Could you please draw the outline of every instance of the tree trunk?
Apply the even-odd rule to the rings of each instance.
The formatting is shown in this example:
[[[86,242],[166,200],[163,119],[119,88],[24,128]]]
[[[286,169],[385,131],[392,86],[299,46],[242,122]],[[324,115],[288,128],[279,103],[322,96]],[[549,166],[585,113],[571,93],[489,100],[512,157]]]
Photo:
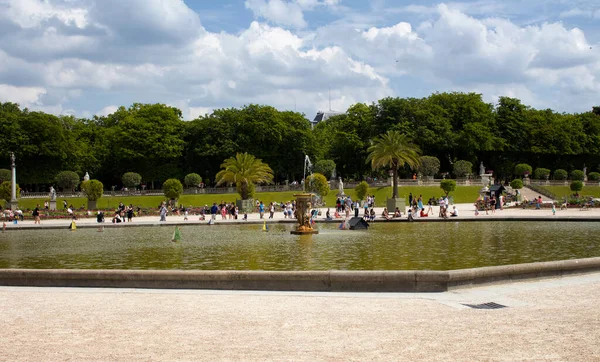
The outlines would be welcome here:
[[[392,198],[394,199],[398,198],[398,171],[397,167],[394,167],[393,170],[393,181],[392,179],[393,193]]]

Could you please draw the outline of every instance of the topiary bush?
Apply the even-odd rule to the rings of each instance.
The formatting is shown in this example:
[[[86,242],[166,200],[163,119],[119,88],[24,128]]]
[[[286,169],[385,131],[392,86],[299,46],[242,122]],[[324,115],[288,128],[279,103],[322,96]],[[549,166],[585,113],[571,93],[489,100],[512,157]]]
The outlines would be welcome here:
[[[573,181],[572,183],[571,181],[570,187],[571,191],[575,192],[575,195],[579,196],[579,191],[581,191],[583,187],[583,182],[581,181]]]
[[[140,174],[133,172],[128,172],[122,175],[122,182],[125,187],[130,188],[134,188],[140,185],[141,183],[142,178]]]
[[[365,181],[361,181],[355,188],[355,192],[358,200],[363,200],[368,193],[369,189],[369,184]]]
[[[585,176],[582,170],[573,170],[571,173],[571,180],[576,181],[583,181]]]
[[[460,160],[456,162],[455,162],[453,166],[453,172],[456,177],[465,177],[470,174],[472,173],[473,164],[471,162],[464,160]]]
[[[568,176],[568,174],[566,170],[562,169],[558,169],[554,171],[553,176],[554,180],[566,180]]]
[[[195,173],[188,173],[184,178],[184,184],[189,187],[198,187],[202,181],[202,177],[199,174]]]
[[[73,191],[79,185],[80,181],[79,176],[76,172],[70,171],[63,171],[59,173],[55,178],[57,185],[65,191],[70,190],[68,191]]]
[[[332,160],[321,160],[319,161],[318,161],[314,164],[313,169],[314,173],[318,173],[323,174],[327,179],[331,178],[334,170],[335,170],[336,166],[335,162]]]
[[[547,176],[549,176],[551,172],[549,169],[543,168],[536,168],[534,172],[534,178],[540,180],[545,180]]]
[[[96,201],[102,197],[103,193],[103,183],[98,180],[93,179],[91,180],[85,181],[81,184],[81,188],[85,195],[88,201]]]
[[[439,172],[440,166],[440,162],[438,158],[431,156],[422,156],[419,160],[419,165],[417,168],[418,172],[425,176],[433,176]]]
[[[519,177],[524,177],[522,176],[528,175],[532,173],[532,168],[530,165],[522,163],[523,164],[518,164],[516,165],[514,170],[514,174]]]
[[[520,179],[513,179],[510,184],[512,188],[518,190],[523,188],[523,181]]]
[[[167,179],[163,184],[163,191],[165,196],[170,199],[178,199],[178,198],[183,192],[183,186],[181,182],[177,179]]]
[[[440,187],[446,194],[447,197],[449,193],[456,190],[456,181],[454,180],[445,179],[440,182]]]
[[[7,203],[11,201],[12,193],[12,182],[8,181],[5,181],[0,184],[0,199],[4,199]],[[16,197],[19,198],[20,196],[20,188],[18,184],[16,184]]]
[[[0,184],[6,181],[11,181],[12,179],[12,175],[11,170],[5,169],[0,169]]]
[[[315,193],[321,197],[325,197],[329,193],[330,189],[329,185],[325,176],[319,173],[315,173],[309,176],[308,176],[306,180],[307,190]]]
[[[593,181],[600,181],[600,173],[598,172],[590,172],[588,176],[588,180]]]

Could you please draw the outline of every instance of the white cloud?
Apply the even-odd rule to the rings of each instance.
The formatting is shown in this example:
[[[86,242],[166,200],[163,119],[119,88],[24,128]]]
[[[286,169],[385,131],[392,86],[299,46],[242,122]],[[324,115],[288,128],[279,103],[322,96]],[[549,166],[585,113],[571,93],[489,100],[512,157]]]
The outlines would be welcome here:
[[[46,94],[46,89],[39,87],[16,87],[11,85],[5,84],[0,84],[0,101],[4,100],[10,102],[17,103],[24,107],[30,107],[34,105],[38,104],[40,97],[44,94]]]
[[[290,2],[283,0],[246,0],[245,3],[246,8],[250,9],[254,13],[255,17],[264,18],[276,24],[298,28],[303,28],[307,26],[307,24],[304,18],[302,6],[295,2]]]
[[[119,107],[114,105],[110,105],[103,108],[97,112],[95,114],[99,116],[106,116],[111,114],[117,111]]]

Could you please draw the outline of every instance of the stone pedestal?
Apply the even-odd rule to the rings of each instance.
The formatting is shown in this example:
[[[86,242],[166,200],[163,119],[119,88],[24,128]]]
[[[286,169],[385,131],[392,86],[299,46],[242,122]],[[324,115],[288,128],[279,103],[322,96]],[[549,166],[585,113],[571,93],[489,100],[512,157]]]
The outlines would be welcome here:
[[[386,201],[386,206],[390,214],[394,214],[395,208],[398,208],[401,212],[405,213],[406,211],[406,202],[404,198],[388,198]]]
[[[12,210],[16,210],[18,207],[18,201],[11,201],[10,204],[10,209]]]
[[[54,211],[56,210],[56,200],[51,200],[49,203],[49,210]]]
[[[485,186],[489,186],[491,183],[491,179],[492,181],[493,174],[481,174],[480,177],[481,177],[482,185]]]

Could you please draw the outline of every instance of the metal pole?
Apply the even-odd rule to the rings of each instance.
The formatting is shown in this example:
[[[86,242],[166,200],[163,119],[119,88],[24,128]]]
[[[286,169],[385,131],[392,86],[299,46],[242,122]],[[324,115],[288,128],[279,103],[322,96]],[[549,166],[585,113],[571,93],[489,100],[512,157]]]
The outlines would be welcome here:
[[[306,181],[305,183],[306,177],[306,167],[307,163],[306,160],[306,156],[305,154],[304,165],[304,170],[302,183],[303,185],[303,191],[307,190],[306,189]]]

